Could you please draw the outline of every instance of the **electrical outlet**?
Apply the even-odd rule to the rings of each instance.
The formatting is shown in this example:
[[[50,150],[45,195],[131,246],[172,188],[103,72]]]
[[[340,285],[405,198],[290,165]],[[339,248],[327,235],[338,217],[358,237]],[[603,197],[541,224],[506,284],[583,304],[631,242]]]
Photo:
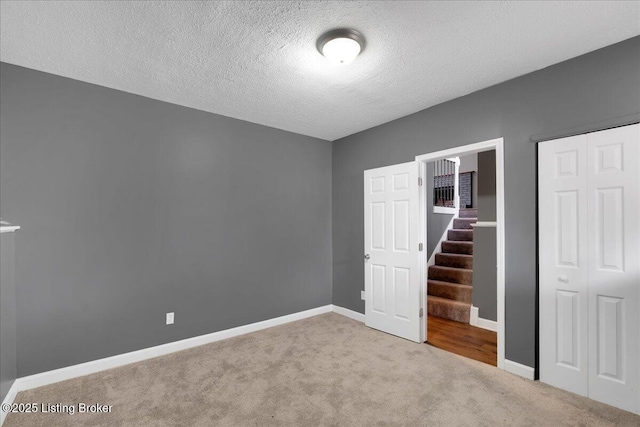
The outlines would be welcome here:
[[[170,313],[166,313],[166,324],[169,325],[174,324],[174,312],[168,312]]]
[[[364,290],[362,291],[361,292],[361,300],[366,300],[366,295]]]

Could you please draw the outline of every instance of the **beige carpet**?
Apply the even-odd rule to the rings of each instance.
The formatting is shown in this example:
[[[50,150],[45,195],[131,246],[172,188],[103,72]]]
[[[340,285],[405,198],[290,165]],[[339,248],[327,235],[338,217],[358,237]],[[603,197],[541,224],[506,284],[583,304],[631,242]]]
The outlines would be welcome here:
[[[526,380],[484,364],[460,357],[424,344],[416,344],[367,328],[362,324],[332,313],[107,371],[20,393],[15,402],[59,403],[76,405],[80,402],[113,405],[111,414],[9,414],[4,427],[29,426],[307,426],[321,425],[352,426],[426,425],[433,426],[483,426],[640,425],[640,417],[536,382]]]

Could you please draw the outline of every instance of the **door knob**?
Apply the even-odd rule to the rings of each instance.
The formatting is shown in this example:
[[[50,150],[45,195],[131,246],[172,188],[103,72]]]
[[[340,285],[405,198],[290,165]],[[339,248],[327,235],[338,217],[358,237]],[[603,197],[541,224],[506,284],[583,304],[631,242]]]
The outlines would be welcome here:
[[[370,259],[370,255],[369,254],[365,254],[364,257],[365,260],[369,260]]]
[[[565,283],[569,283],[569,278],[568,280],[567,276],[562,275],[564,276],[560,276],[556,279],[559,281]]]

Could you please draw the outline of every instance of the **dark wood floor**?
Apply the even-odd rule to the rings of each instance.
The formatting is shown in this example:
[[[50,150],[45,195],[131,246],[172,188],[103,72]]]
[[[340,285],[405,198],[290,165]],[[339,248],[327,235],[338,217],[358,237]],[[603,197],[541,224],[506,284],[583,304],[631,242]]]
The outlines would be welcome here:
[[[427,318],[427,343],[447,351],[492,365],[497,367],[497,333],[463,323],[428,315]]]

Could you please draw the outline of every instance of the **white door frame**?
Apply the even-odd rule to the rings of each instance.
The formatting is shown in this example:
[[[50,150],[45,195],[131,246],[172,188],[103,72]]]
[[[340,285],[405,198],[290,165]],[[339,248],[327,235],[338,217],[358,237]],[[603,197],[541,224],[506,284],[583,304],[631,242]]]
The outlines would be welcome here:
[[[504,370],[505,352],[505,240],[504,163],[504,141],[502,137],[494,139],[421,155],[414,158],[420,163],[419,173],[424,184],[420,190],[420,214],[421,240],[426,247],[427,238],[426,187],[429,184],[425,182],[426,172],[426,164],[433,161],[453,157],[457,157],[487,151],[496,150],[496,201],[497,283],[497,367]],[[427,284],[427,260],[425,254],[421,252],[420,263],[421,291],[421,306],[426,313]],[[420,337],[423,342],[427,340],[426,319],[426,315],[421,325]]]

